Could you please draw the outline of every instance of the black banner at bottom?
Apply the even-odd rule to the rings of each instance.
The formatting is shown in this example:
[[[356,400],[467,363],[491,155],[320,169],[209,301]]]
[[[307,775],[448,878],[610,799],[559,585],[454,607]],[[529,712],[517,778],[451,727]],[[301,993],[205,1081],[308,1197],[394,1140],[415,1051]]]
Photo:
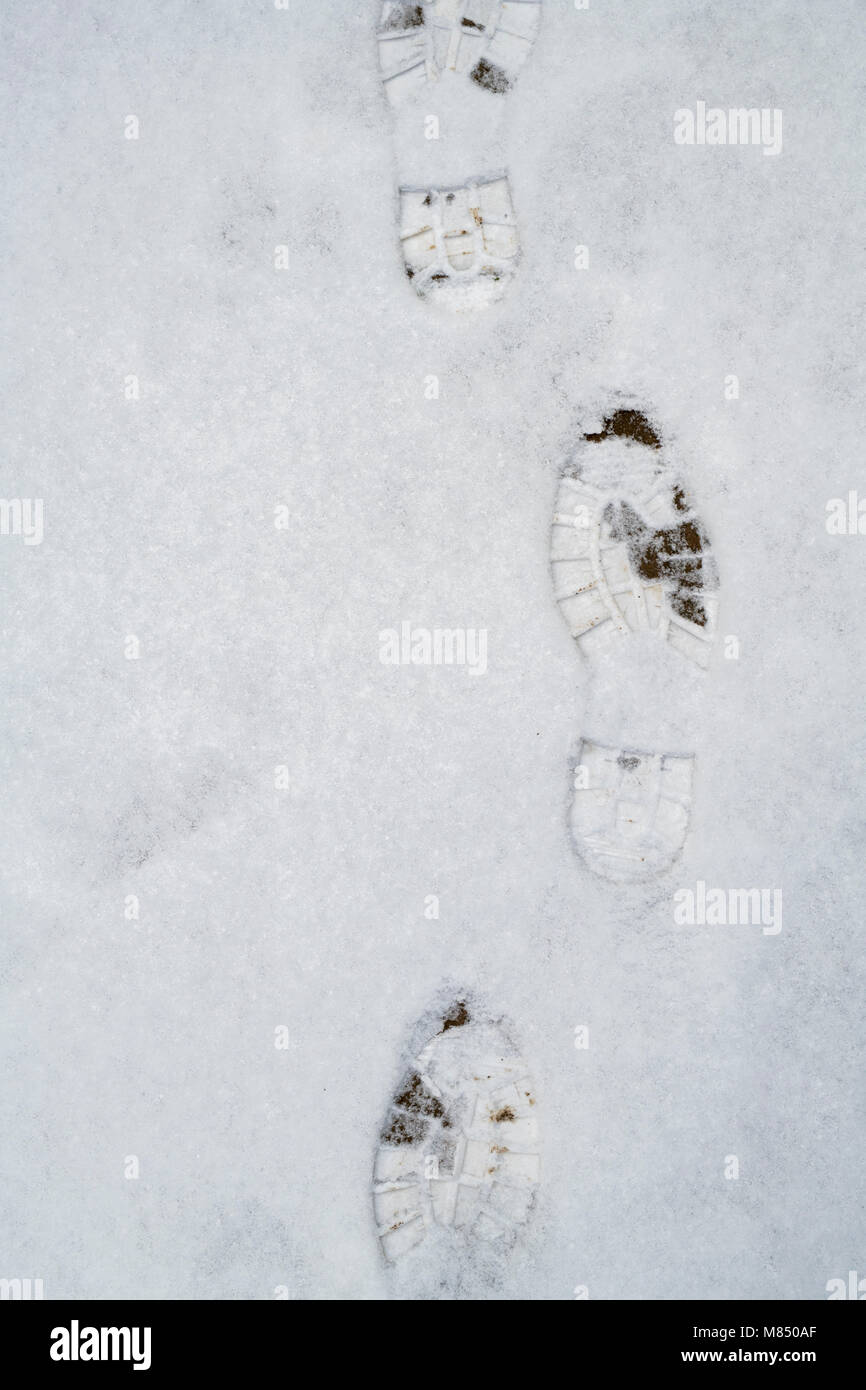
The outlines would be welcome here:
[[[0,1302],[1,1369],[63,1377],[74,1374],[97,1375],[103,1369],[155,1378],[187,1372],[223,1379],[232,1374],[282,1364],[288,1372],[299,1369],[296,1357],[304,1346],[327,1351],[329,1373],[334,1372],[334,1353],[344,1345],[356,1375],[360,1367],[359,1346],[379,1342],[369,1301],[360,1302],[366,1320],[361,1344],[351,1333],[352,1312],[328,1302],[318,1316],[310,1302],[302,1306],[296,1302],[13,1302]],[[771,1302],[575,1302],[549,1327],[554,1339],[561,1332],[576,1363],[602,1372],[637,1371],[667,1373],[675,1368],[807,1366],[821,1372],[854,1371],[861,1362],[865,1322],[858,1304],[807,1301]],[[404,1353],[423,1362],[425,1334],[416,1316],[399,1303],[390,1305],[387,1340],[403,1343]],[[514,1329],[508,1304],[502,1307],[509,1320],[498,1335],[496,1305],[486,1304],[482,1340],[489,1348],[510,1346]],[[555,1342],[545,1344],[545,1355],[555,1350]]]

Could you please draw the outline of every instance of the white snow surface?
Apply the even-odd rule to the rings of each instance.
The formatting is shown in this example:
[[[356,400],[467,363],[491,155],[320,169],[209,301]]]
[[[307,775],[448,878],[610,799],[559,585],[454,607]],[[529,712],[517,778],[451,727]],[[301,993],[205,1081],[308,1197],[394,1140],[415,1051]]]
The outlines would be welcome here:
[[[437,1002],[471,990],[511,1026],[536,1083],[543,1150],[537,1209],[508,1257],[473,1281],[445,1258],[435,1297],[557,1300],[574,1298],[824,1298],[826,1283],[866,1260],[863,1194],[863,536],[827,535],[825,502],[866,485],[863,463],[863,5],[785,0],[547,1],[537,46],[504,104],[502,135],[524,258],[501,305],[452,318],[416,298],[398,246],[395,122],[379,83],[375,2],[232,0],[7,0],[3,11],[6,229],[3,498],[44,498],[44,543],[3,534],[3,1092],[0,1143],[0,1277],[42,1277],[47,1297],[371,1300],[420,1296],[388,1274],[377,1242],[368,1189],[377,1137],[418,1023]],[[695,690],[693,741],[665,750],[669,690],[662,671],[592,675],[553,603],[547,553],[558,473],[580,431],[594,427],[618,392],[640,400],[676,453],[721,571],[720,641]],[[581,735],[697,756],[692,831],[671,875],[629,889],[592,877],[568,836],[570,762]],[[784,148],[676,146],[674,112],[699,102],[783,110]],[[378,633],[402,624],[488,630],[488,669],[382,665]],[[674,892],[697,884],[783,889],[784,927],[675,925]]]

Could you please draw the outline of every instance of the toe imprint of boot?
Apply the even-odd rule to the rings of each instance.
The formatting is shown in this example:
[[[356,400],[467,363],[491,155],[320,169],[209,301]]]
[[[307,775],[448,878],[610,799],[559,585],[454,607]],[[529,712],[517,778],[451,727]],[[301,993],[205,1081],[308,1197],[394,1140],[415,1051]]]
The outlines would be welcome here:
[[[605,421],[603,432],[585,437],[589,456],[582,456],[561,480],[551,539],[551,562],[557,601],[573,635],[588,654],[612,636],[630,631],[651,630],[700,667],[707,666],[716,630],[718,576],[707,533],[693,511],[686,489],[657,458],[662,442],[646,418],[638,411],[620,411]],[[620,450],[612,457],[624,470],[622,477],[609,477],[596,467],[596,448]]]
[[[449,71],[464,75],[486,90],[499,94],[507,92],[529,54],[539,28],[542,0],[426,0],[423,5],[397,0],[384,0],[378,31],[380,66],[389,98],[398,104],[424,84]]]
[[[508,1243],[529,1214],[539,1176],[538,1138],[533,1087],[521,1056],[496,1024],[471,1019],[464,1003],[459,1000],[445,1017],[440,1032],[421,1050],[414,1068],[399,1087],[381,1134],[374,1170],[373,1203],[379,1237],[385,1257],[393,1262],[418,1243],[432,1225],[456,1228],[462,1236]]]

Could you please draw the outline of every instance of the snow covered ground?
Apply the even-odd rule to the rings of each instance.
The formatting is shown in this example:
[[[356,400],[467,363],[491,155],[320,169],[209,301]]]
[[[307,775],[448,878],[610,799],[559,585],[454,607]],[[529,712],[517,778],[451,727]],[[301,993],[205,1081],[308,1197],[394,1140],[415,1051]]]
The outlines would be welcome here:
[[[182,0],[7,0],[2,20],[7,86],[3,110],[6,225],[3,499],[44,499],[44,540],[0,535],[3,603],[3,1120],[0,1131],[0,1276],[43,1278],[46,1297],[374,1299],[414,1295],[383,1266],[369,1195],[377,1139],[419,1019],[441,999],[470,991],[506,1018],[535,1081],[543,1159],[535,1215],[491,1280],[444,1282],[438,1295],[508,1299],[826,1298],[826,1281],[866,1267],[863,1186],[863,536],[827,533],[826,502],[866,488],[863,460],[863,7],[855,2],[648,0],[547,1],[539,41],[507,103],[502,135],[524,258],[503,302],[476,316],[446,316],[414,295],[397,244],[395,122],[380,88],[374,1]],[[694,720],[697,772],[691,834],[671,875],[625,889],[592,876],[568,842],[569,767],[593,700],[648,748],[670,712],[664,687],[638,664],[624,689],[594,688],[553,601],[547,554],[559,469],[576,435],[620,392],[641,399],[681,458],[720,566],[723,634]],[[675,112],[698,104],[782,110],[783,150],[675,144]],[[406,623],[487,631],[487,669],[383,664],[379,633]],[[783,929],[675,922],[674,895],[697,886],[782,889]]]

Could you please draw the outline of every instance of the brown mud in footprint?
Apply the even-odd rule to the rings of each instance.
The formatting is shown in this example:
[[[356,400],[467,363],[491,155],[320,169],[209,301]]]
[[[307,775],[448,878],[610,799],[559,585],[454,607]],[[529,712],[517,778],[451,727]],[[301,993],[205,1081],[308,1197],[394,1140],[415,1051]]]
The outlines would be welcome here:
[[[589,433],[583,436],[589,442],[597,443],[613,437],[628,439],[656,449],[661,447],[661,439],[643,413],[632,409],[620,409],[604,419],[602,431],[595,433]]]
[[[685,619],[704,628],[707,622],[707,613],[698,593],[689,592],[718,586],[713,562],[704,563],[703,551],[709,541],[694,521],[687,521],[675,527],[652,530],[627,502],[619,502],[606,508],[605,518],[613,538],[626,542],[632,567],[647,581],[663,581],[668,591],[668,601],[675,612]],[[681,489],[674,496],[674,505],[690,511]]]
[[[443,1023],[442,1033],[450,1029],[464,1026],[471,1021],[468,1010],[464,1001],[457,1001],[445,1016]]]
[[[507,92],[511,84],[507,74],[500,68],[482,58],[470,74],[471,79],[479,86],[491,92],[498,94],[503,94]]]
[[[384,34],[405,31],[424,26],[425,20],[422,6],[410,3],[401,8],[394,9],[384,15],[380,28],[380,33]]]
[[[414,1073],[409,1076],[394,1101],[394,1106],[381,1137],[382,1142],[399,1144],[416,1142],[427,1134],[430,1119],[440,1120],[444,1128],[450,1127],[450,1122],[441,1103],[425,1085],[420,1075]]]

